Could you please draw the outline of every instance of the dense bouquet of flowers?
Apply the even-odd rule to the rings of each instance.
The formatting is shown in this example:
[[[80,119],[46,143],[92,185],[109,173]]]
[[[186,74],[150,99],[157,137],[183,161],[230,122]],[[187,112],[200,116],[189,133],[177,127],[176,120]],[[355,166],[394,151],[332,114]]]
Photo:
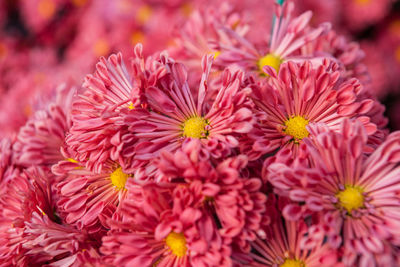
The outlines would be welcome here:
[[[382,18],[391,1],[355,0],[343,5],[336,1],[317,5],[318,17],[303,9],[313,1],[233,1],[217,4],[210,1],[109,1],[25,0],[20,8],[27,27],[41,47],[37,50],[24,50],[14,38],[0,40],[1,101],[6,108],[0,117],[0,125],[5,124],[0,145],[0,266],[205,266],[341,267],[360,266],[400,266],[400,132],[388,130],[383,106],[378,99],[383,90],[381,82],[371,82],[363,51],[358,44],[341,35],[330,23],[320,21],[331,5],[343,8],[345,28],[357,29]],[[370,1],[373,11],[351,20],[349,14],[359,5],[365,11]],[[392,47],[400,41],[393,36]]]

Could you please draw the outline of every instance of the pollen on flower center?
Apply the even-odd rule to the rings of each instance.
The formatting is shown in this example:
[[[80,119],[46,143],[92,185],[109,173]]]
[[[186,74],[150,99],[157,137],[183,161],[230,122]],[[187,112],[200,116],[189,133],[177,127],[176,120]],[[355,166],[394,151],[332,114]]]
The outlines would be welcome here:
[[[358,187],[352,186],[346,186],[344,190],[338,192],[336,195],[339,201],[339,205],[344,208],[350,213],[353,209],[358,209],[364,206],[364,198],[362,189]]]
[[[395,58],[398,63],[400,63],[400,46],[398,46],[395,51]]]
[[[289,259],[285,259],[284,263],[279,266],[280,267],[305,267],[305,266],[304,262],[300,261],[301,260]]]
[[[291,118],[290,118],[284,122],[285,126],[286,126],[285,131],[284,129],[285,134],[292,136],[295,140],[300,140],[309,136],[309,132],[307,131],[306,126],[308,125],[309,121],[301,116],[295,116]]]
[[[268,54],[263,57],[259,59],[258,64],[259,69],[263,74],[263,67],[266,66],[270,66],[275,69],[278,74],[282,60],[280,57],[273,54]]]
[[[53,16],[56,10],[56,6],[55,3],[51,0],[41,0],[38,5],[38,11],[40,15],[41,16],[46,19],[47,19]]]
[[[204,118],[198,117],[192,117],[184,122],[183,127],[183,136],[193,138],[205,138],[207,135],[207,130],[204,128],[207,126],[207,122]]]
[[[130,175],[123,172],[121,166],[111,173],[110,177],[112,184],[118,188],[119,189],[123,189],[125,186],[126,182]]]
[[[169,233],[165,240],[166,244],[170,249],[174,255],[178,257],[182,257],[186,255],[187,248],[186,245],[186,240],[183,233],[178,233],[173,232]]]
[[[355,0],[356,3],[360,5],[367,5],[372,1],[370,0]]]

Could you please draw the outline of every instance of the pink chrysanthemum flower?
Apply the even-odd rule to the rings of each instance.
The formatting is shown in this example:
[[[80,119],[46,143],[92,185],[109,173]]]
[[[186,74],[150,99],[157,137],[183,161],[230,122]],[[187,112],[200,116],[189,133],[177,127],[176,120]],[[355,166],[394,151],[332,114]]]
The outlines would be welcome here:
[[[233,46],[229,46],[221,45],[221,52],[219,60],[226,66],[230,64],[236,64],[247,71],[253,71],[259,74],[264,74],[264,66],[270,66],[278,73],[282,63],[288,61],[301,62],[307,60],[317,63],[321,63],[326,56],[318,56],[312,53],[305,55],[300,54],[300,49],[309,42],[313,42],[330,29],[330,24],[322,24],[313,30],[308,24],[312,16],[312,12],[308,11],[297,17],[293,17],[294,5],[292,1],[287,1],[281,6],[275,3],[276,13],[276,19],[274,24],[270,42],[266,45],[264,45],[262,50],[257,49],[254,45],[228,28],[224,29],[225,33],[234,40],[237,45]]]
[[[70,226],[58,224],[52,221],[45,215],[34,212],[30,221],[25,222],[25,227],[22,247],[23,247],[25,256],[29,258],[29,264],[35,266],[51,263],[52,266],[63,266],[67,267],[74,266],[78,263],[78,256],[87,250],[96,253],[95,247],[100,246],[93,240],[91,240],[86,232],[80,231]],[[97,254],[99,258],[101,257]]]
[[[126,197],[127,191],[125,185],[128,179],[134,175],[124,172],[121,166],[110,160],[105,162],[100,173],[93,172],[85,168],[84,164],[77,161],[72,158],[68,158],[65,160],[61,161],[56,165],[54,165],[52,169],[55,174],[66,177],[56,185],[59,200],[57,204],[60,212],[65,218],[66,223],[75,225],[80,229],[88,229],[90,233],[103,233],[106,227],[108,227],[107,221],[112,215],[120,204]]]
[[[209,154],[201,145],[199,140],[188,140],[181,146],[183,147],[174,153],[166,152],[162,153],[158,167],[163,176],[161,181],[181,185],[188,185],[196,194],[202,202],[206,203],[205,208],[209,215],[215,216],[221,225],[219,230],[221,234],[232,239],[243,251],[249,251],[249,241],[255,239],[255,234],[260,227],[262,216],[265,210],[265,203],[266,199],[264,194],[260,192],[261,186],[261,179],[253,177],[251,178],[244,177],[242,172],[247,166],[247,157],[242,155],[232,158],[228,158],[221,162],[212,162]]]
[[[123,203],[120,215],[122,219],[113,221],[111,230],[103,240],[101,250],[106,256],[106,261],[113,265],[124,266],[224,266],[231,266],[230,251],[224,240],[219,234],[216,226],[211,217],[198,208],[199,198],[191,193],[185,186],[178,186],[173,190],[160,188],[152,183],[139,188],[129,181],[128,185],[130,197]]]
[[[16,164],[26,167],[33,165],[40,165],[49,167],[60,160],[64,159],[61,152],[66,134],[71,126],[71,123],[69,113],[73,96],[75,92],[75,89],[64,85],[58,88],[57,98],[54,103],[49,104],[47,110],[43,110],[37,111],[31,119],[22,127],[21,127],[14,145],[14,155]]]
[[[102,165],[110,158],[123,166],[132,159],[120,155],[123,144],[126,140],[121,140],[127,130],[127,126],[123,122],[123,118],[122,114],[140,105],[140,91],[145,87],[153,85],[148,83],[149,79],[157,80],[156,76],[160,74],[157,70],[157,66],[158,62],[150,58],[145,62],[142,55],[142,46],[138,44],[135,48],[135,57],[132,62],[133,70],[129,72],[123,61],[121,54],[115,55],[111,55],[108,60],[102,58],[97,65],[97,70],[94,75],[87,76],[83,85],[86,89],[83,93],[78,95],[76,100],[73,102],[71,114],[73,123],[69,134],[66,139],[67,146],[76,152],[73,158],[78,161],[86,163],[86,167],[98,173],[102,172]]]
[[[345,118],[356,118],[364,123],[369,134],[373,134],[376,130],[376,125],[370,122],[369,118],[363,115],[371,109],[373,101],[369,99],[359,101],[357,97],[363,88],[355,78],[344,82],[340,81],[336,63],[325,61],[317,69],[313,69],[311,63],[307,62],[300,64],[289,62],[282,65],[278,77],[269,66],[265,68],[271,77],[262,86],[253,88],[253,101],[259,109],[258,116],[259,122],[249,136],[250,140],[241,143],[242,149],[249,151],[250,158],[256,158],[264,154],[269,153],[282,146],[287,146],[296,151],[301,140],[310,134],[306,127],[309,123],[320,122],[326,123],[332,129],[338,130],[341,121]]]
[[[399,162],[400,140],[399,132],[394,132],[370,155],[366,157],[363,150],[367,143],[368,137],[362,124],[356,121],[352,124],[349,120],[345,120],[340,126],[339,131],[334,131],[324,124],[310,126],[310,138],[304,140],[304,157],[300,157],[294,160],[287,160],[287,154],[284,150],[273,159],[267,160],[265,164],[265,173],[268,179],[276,189],[275,192],[287,196],[296,202],[304,203],[304,205],[292,204],[286,206],[282,213],[289,219],[294,220],[301,218],[305,212],[321,213],[323,217],[322,223],[327,230],[329,237],[328,242],[335,246],[342,245],[346,254],[346,260],[352,263],[348,266],[354,266],[356,261],[364,262],[367,260],[383,267],[381,260],[388,259],[393,262],[399,260],[390,247],[399,245],[400,239],[399,224],[400,208],[397,204],[400,200],[397,192],[400,184],[399,177]],[[377,256],[386,253],[384,257]]]
[[[51,199],[50,189],[48,179],[52,179],[50,174],[47,170],[34,168],[23,173],[15,172],[13,176],[8,179],[1,182],[2,193],[0,197],[0,208],[1,212],[0,221],[0,263],[13,264],[19,266],[26,266],[29,257],[25,254],[26,250],[22,246],[26,240],[24,237],[25,221],[30,220],[34,212],[46,213],[55,220],[54,213],[54,208]]]
[[[262,267],[260,266],[281,267],[318,267],[322,266],[326,267],[341,266],[338,261],[340,253],[324,241],[325,234],[320,225],[308,224],[303,220],[295,221],[289,221],[282,217],[275,204],[269,202],[268,207],[270,218],[270,223],[260,229],[259,235],[255,241],[251,243],[252,251],[248,254],[239,254],[233,255],[233,258],[242,263],[242,266]]]
[[[238,136],[251,130],[253,122],[253,116],[251,111],[248,107],[247,97],[251,90],[243,87],[243,72],[230,73],[227,69],[223,74],[221,88],[211,106],[204,102],[207,92],[207,81],[212,63],[212,56],[205,56],[202,63],[203,73],[200,85],[197,94],[193,94],[187,83],[188,74],[182,64],[170,61],[165,64],[166,75],[160,79],[157,85],[146,88],[145,93],[148,103],[148,109],[138,108],[130,111],[126,117],[125,122],[135,137],[140,140],[133,146],[127,146],[124,156],[129,157],[136,153],[135,158],[142,160],[148,160],[159,154],[161,150],[174,151],[180,147],[183,140],[187,138],[199,139],[213,156],[218,157],[230,154],[232,149],[238,146]]]

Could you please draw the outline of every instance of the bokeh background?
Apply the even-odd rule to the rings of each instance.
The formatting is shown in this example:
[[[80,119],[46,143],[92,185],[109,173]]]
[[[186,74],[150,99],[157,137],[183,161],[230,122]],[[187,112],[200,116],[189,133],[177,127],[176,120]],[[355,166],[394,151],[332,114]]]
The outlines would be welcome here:
[[[31,114],[43,107],[58,86],[65,83],[80,85],[85,75],[92,72],[99,57],[120,51],[126,56],[132,55],[133,46],[137,43],[143,43],[146,54],[173,47],[180,30],[190,20],[195,22],[196,10],[204,12],[213,12],[217,9],[229,7],[240,12],[237,23],[247,23],[250,28],[249,34],[253,40],[262,40],[267,37],[259,34],[261,28],[271,28],[271,14],[275,0],[233,0],[216,4],[216,1],[158,0],[139,1],[128,0],[0,0],[0,136],[12,136]],[[298,14],[307,10],[313,10],[312,23],[331,22],[334,30],[349,40],[355,41],[355,48],[359,44],[364,51],[364,62],[369,70],[375,94],[386,107],[386,115],[389,119],[390,130],[400,129],[400,1],[388,0],[295,0]]]

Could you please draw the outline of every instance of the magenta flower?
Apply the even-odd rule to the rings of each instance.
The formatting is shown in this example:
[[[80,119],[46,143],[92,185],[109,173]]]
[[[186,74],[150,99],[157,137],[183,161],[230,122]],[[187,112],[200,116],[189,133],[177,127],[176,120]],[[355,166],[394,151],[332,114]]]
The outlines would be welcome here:
[[[357,97],[362,89],[362,87],[356,78],[343,82],[339,78],[340,74],[337,70],[337,65],[332,62],[326,61],[319,68],[313,69],[311,63],[307,62],[300,64],[289,62],[282,65],[279,76],[272,72],[270,67],[265,68],[271,77],[259,87],[254,87],[252,97],[255,104],[260,110],[257,114],[259,123],[255,125],[254,129],[249,135],[249,140],[244,140],[241,144],[243,150],[252,158],[256,158],[264,154],[269,153],[280,147],[286,146],[297,151],[299,142],[310,134],[307,128],[308,123],[325,122],[330,129],[338,130],[342,120],[346,118],[356,118],[364,123],[367,128],[368,134],[372,135],[376,130],[376,125],[370,122],[369,118],[364,115],[370,110],[374,101],[370,99],[358,100]]]
[[[230,256],[230,250],[225,241],[220,235],[212,218],[196,207],[201,200],[195,196],[184,186],[178,186],[173,190],[160,188],[152,183],[139,188],[129,181],[129,196],[121,208],[120,220],[113,220],[111,230],[103,240],[101,250],[106,256],[106,261],[113,265],[124,266],[195,266],[231,266]]]
[[[203,73],[199,89],[197,90],[197,98],[192,92],[187,83],[187,73],[183,65],[169,61],[165,64],[166,75],[160,79],[157,85],[146,88],[145,93],[148,103],[148,108],[138,108],[130,111],[125,118],[125,124],[129,125],[129,130],[139,141],[134,145],[126,146],[124,156],[129,158],[135,154],[136,159],[147,160],[156,157],[162,150],[174,151],[180,147],[183,140],[190,138],[199,139],[213,156],[218,157],[230,154],[232,149],[238,146],[238,136],[251,130],[253,122],[253,115],[248,106],[247,96],[251,93],[249,88],[244,88],[242,81],[243,77],[243,72],[230,73],[227,69],[223,74],[222,78],[223,82],[218,94],[210,106],[204,102],[207,92],[207,80],[212,64],[212,56],[205,56],[202,63]]]
[[[212,162],[209,154],[201,145],[199,140],[189,140],[182,145],[182,148],[174,153],[166,152],[162,153],[158,168],[163,175],[162,182],[169,182],[178,185],[187,185],[201,201],[205,203],[204,207],[210,216],[216,216],[221,225],[219,230],[221,234],[230,238],[244,251],[249,251],[249,241],[254,240],[255,234],[259,229],[265,208],[266,196],[260,191],[261,187],[261,179],[254,177],[248,178],[243,176],[242,172],[247,166],[247,157],[241,155],[231,158],[227,158],[221,162]]]
[[[339,131],[334,131],[324,124],[310,126],[310,138],[304,140],[304,155],[294,160],[288,160],[285,152],[280,153],[273,159],[267,160],[265,164],[265,175],[275,188],[277,193],[288,197],[294,201],[304,203],[304,205],[292,204],[285,206],[283,213],[287,219],[296,220],[308,212],[320,213],[323,218],[322,222],[329,236],[329,242],[334,246],[342,245],[346,255],[346,261],[350,261],[354,265],[356,261],[372,261],[381,266],[383,258],[396,261],[397,256],[393,252],[393,247],[399,245],[399,208],[397,204],[400,200],[397,193],[399,185],[399,159],[400,139],[398,131],[393,133],[368,157],[363,153],[363,149],[366,145],[368,137],[364,128],[360,122],[351,123],[348,119],[340,124]],[[377,256],[386,253],[384,257]]]
[[[127,192],[125,185],[128,179],[134,175],[124,172],[121,166],[110,160],[104,163],[101,173],[96,173],[86,169],[83,163],[80,163],[73,159],[69,158],[66,160],[60,161],[57,165],[53,166],[53,172],[64,177],[56,186],[59,198],[58,205],[60,212],[65,218],[66,223],[75,225],[80,229],[87,229],[91,233],[101,233],[105,231],[104,227],[108,227],[107,221],[115,211],[120,203],[126,198]]]

